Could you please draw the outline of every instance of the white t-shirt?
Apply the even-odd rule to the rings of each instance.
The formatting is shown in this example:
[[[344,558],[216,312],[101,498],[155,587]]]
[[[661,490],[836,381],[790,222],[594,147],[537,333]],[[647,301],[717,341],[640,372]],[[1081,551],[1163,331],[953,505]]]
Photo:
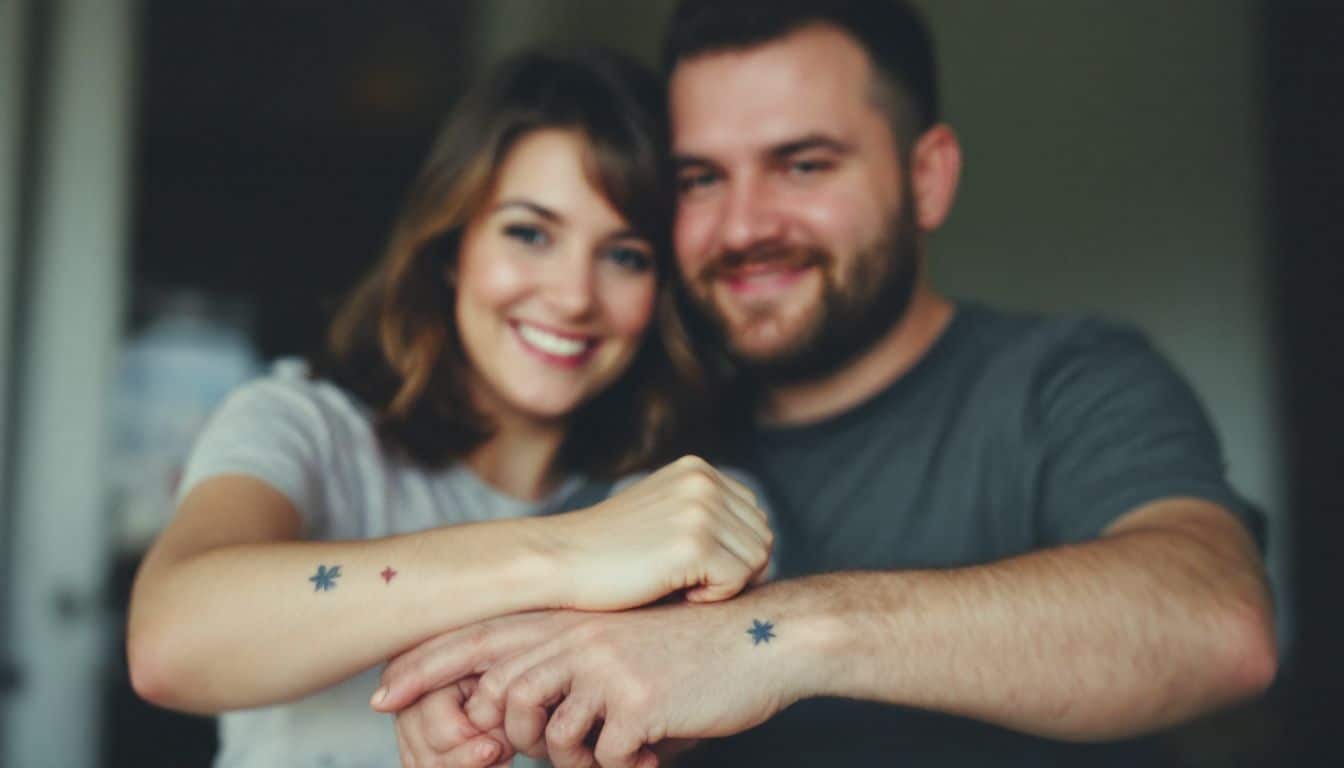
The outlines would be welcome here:
[[[533,503],[510,497],[487,485],[461,463],[433,472],[385,452],[378,442],[367,410],[332,383],[310,380],[301,361],[281,361],[270,376],[249,383],[232,394],[208,422],[196,442],[178,489],[179,500],[204,479],[225,474],[244,474],[260,479],[287,496],[303,519],[303,538],[317,540],[369,539],[457,523],[545,514],[565,508],[565,502],[585,487],[582,478],[571,478],[547,499]],[[370,711],[368,703],[381,671],[376,668],[292,704],[226,713],[220,717],[220,751],[214,764],[220,768],[395,768],[400,765],[391,716]]]

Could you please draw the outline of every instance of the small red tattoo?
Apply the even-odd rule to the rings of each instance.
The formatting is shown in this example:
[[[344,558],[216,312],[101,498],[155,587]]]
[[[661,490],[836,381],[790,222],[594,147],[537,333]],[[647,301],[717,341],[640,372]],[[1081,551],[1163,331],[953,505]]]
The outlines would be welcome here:
[[[380,573],[386,584],[390,584],[391,580],[399,573],[389,566]]]

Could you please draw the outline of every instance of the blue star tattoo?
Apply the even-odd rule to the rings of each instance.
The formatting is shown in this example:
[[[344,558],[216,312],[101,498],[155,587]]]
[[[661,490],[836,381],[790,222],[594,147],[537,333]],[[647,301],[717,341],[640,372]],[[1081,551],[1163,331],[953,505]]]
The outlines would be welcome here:
[[[775,636],[773,632],[774,625],[770,622],[762,622],[758,620],[753,620],[752,627],[746,631],[751,637],[753,641],[753,646],[763,643],[769,643]]]
[[[341,576],[341,565],[334,566],[329,569],[324,565],[319,565],[317,573],[308,579],[315,584],[314,592],[323,591],[328,591],[336,587],[336,579]]]

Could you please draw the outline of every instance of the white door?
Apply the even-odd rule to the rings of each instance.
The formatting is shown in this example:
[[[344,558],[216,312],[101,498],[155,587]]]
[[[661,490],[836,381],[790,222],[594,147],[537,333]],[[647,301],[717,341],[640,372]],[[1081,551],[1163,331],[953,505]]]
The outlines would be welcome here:
[[[107,405],[121,336],[130,184],[134,0],[11,0],[0,4],[0,22],[7,31],[37,21],[44,29],[27,29],[29,43],[43,39],[42,55],[27,57],[29,72],[17,81],[38,85],[41,110],[22,149],[33,164],[32,184],[20,190],[29,197],[22,284],[6,295],[18,303],[17,343],[10,352],[16,400],[7,425],[13,431],[8,520],[8,562],[4,563],[9,611],[4,649],[17,665],[21,683],[5,697],[1,765],[29,768],[77,768],[97,765],[101,724],[100,706],[110,634],[102,607],[111,543],[104,494]]]

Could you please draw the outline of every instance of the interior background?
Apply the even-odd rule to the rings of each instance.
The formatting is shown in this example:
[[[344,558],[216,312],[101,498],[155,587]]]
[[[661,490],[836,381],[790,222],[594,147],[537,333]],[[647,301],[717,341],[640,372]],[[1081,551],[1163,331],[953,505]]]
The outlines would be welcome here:
[[[208,751],[208,725],[168,719],[128,698],[119,643],[125,586],[147,531],[147,518],[118,495],[117,386],[132,346],[167,316],[198,316],[234,333],[209,337],[234,361],[308,352],[319,342],[326,309],[376,253],[430,137],[462,86],[506,52],[540,41],[602,41],[653,60],[670,0],[506,0],[375,4],[174,2],[166,0],[12,0],[0,6],[0,563],[4,675],[0,761],[16,766],[150,765],[156,754],[179,766]],[[966,171],[954,216],[932,242],[933,275],[945,292],[1006,307],[1098,313],[1140,325],[1196,386],[1220,430],[1233,483],[1268,514],[1285,671],[1271,697],[1172,735],[1173,759],[1196,765],[1247,765],[1313,756],[1324,743],[1341,686],[1336,602],[1340,448],[1340,205],[1344,14],[1336,3],[1305,0],[1069,0],[924,0],[939,50],[946,115],[966,148]]]

